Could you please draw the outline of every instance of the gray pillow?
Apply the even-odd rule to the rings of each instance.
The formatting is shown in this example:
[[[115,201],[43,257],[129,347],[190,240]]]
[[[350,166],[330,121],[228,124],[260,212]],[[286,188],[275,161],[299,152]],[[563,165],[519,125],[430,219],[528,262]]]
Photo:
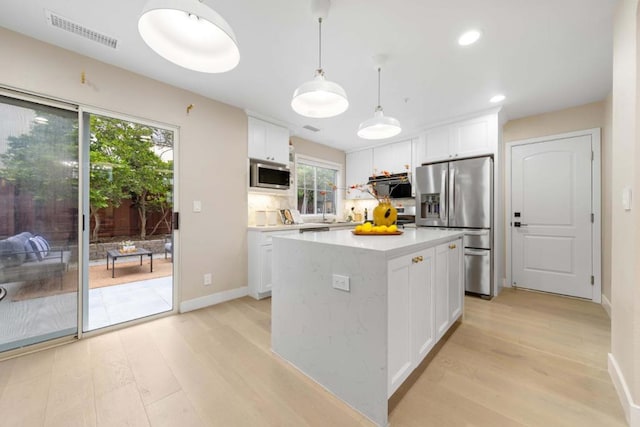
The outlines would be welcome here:
[[[0,262],[5,267],[19,266],[25,261],[26,255],[22,239],[13,236],[0,242]]]

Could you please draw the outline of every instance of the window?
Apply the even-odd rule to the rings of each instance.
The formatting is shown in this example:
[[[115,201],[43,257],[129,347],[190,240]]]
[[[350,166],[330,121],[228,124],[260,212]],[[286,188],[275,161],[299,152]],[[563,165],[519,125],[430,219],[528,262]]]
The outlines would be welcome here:
[[[302,215],[335,215],[338,210],[338,197],[337,193],[338,181],[341,174],[341,169],[340,165],[298,156],[297,155],[296,168],[296,180],[297,186],[296,190],[297,202],[297,207]]]

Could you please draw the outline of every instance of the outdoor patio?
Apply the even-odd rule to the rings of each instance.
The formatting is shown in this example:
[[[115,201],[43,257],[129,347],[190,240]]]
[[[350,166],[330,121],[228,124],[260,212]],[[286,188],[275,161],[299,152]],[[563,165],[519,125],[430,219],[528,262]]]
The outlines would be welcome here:
[[[170,258],[165,259],[163,254],[156,254],[154,256],[154,272],[150,273],[149,260],[145,257],[141,266],[139,260],[124,259],[116,261],[116,277],[111,279],[111,270],[106,270],[106,259],[91,261],[89,269],[88,331],[135,319],[171,310],[173,303],[172,266]],[[54,278],[42,282],[2,284],[8,293],[0,303],[0,321],[4,326],[0,330],[0,352],[8,344],[18,342],[22,345],[27,345],[44,337],[48,339],[67,334],[75,329],[77,322],[77,266],[70,266],[70,270],[62,279]]]

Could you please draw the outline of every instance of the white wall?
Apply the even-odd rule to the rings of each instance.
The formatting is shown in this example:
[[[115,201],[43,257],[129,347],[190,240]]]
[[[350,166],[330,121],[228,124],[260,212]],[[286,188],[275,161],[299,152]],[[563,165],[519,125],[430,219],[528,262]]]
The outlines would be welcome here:
[[[180,300],[184,301],[247,285],[247,251],[246,240],[247,212],[247,121],[245,113],[241,110],[118,68],[0,28],[0,55],[3,59],[0,74],[0,84],[73,102],[178,126],[180,139],[177,154],[179,165],[178,189],[180,197],[177,208],[181,212],[180,253],[178,261],[179,282],[181,286]],[[190,208],[193,200],[202,200],[202,213],[193,213]],[[203,273],[213,273],[213,286],[202,286]],[[80,77],[83,70],[86,74],[87,84],[81,84]],[[195,104],[190,114],[185,113],[188,104]]]
[[[640,375],[640,247],[638,243],[640,239],[640,198],[640,150],[636,149],[640,141],[638,129],[639,118],[638,113],[638,28],[638,0],[620,0],[617,6],[614,25],[613,80],[612,103],[612,137],[613,141],[612,176],[612,322],[612,349],[611,358],[620,369],[609,369],[632,426],[640,425]],[[623,208],[621,197],[623,188],[629,186],[635,191],[632,210],[626,212]],[[626,384],[628,394],[623,393],[620,384]]]

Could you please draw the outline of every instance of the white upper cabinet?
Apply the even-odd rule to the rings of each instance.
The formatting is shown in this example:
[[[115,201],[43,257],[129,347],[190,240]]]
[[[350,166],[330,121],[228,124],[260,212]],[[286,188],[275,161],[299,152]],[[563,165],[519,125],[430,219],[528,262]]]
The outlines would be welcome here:
[[[410,139],[405,141],[389,144],[373,148],[373,168],[378,175],[383,171],[387,171],[393,174],[407,172],[411,170],[412,156],[412,142]]]
[[[288,165],[289,161],[289,129],[249,116],[248,119],[248,154],[249,158],[263,160]]]
[[[346,196],[347,199],[361,199],[372,198],[372,196],[365,192],[349,189],[350,185],[362,184],[366,184],[369,178],[373,173],[373,149],[367,149],[359,151],[347,153],[346,158],[346,185],[347,189]]]
[[[498,128],[497,115],[491,114],[427,130],[414,144],[414,165],[418,166],[425,163],[489,154],[493,154],[497,150]]]
[[[452,139],[454,156],[467,157],[478,154],[484,154],[493,152],[493,145],[490,140],[489,123],[489,117],[486,116],[475,119],[459,123],[454,125],[452,130],[453,135]]]

